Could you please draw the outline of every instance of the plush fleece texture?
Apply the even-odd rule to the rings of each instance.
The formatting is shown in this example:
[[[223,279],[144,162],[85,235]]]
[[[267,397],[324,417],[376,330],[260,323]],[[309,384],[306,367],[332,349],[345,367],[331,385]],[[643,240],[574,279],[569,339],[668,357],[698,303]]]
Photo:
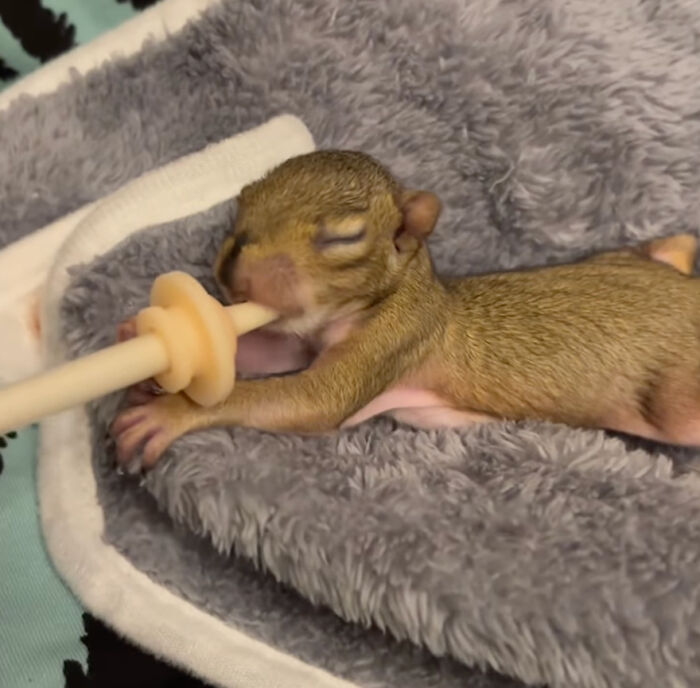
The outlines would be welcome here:
[[[674,475],[668,450],[591,432],[543,424],[502,424],[449,432],[415,432],[381,420],[322,440],[236,429],[205,432],[180,440],[143,486],[115,474],[104,432],[116,399],[95,404],[95,464],[109,541],[158,581],[267,642],[365,686],[519,686],[463,665],[487,666],[525,682],[563,688],[691,687],[700,683],[700,518],[696,477]],[[300,115],[321,147],[352,147],[377,155],[410,185],[432,188],[442,197],[447,210],[430,245],[442,273],[472,272],[560,261],[644,238],[697,229],[700,206],[700,91],[698,87],[700,8],[694,0],[553,0],[391,1],[245,0],[225,2],[166,43],[96,71],[52,96],[21,101],[0,117],[0,198],[5,242],[101,195],[142,171],[286,111]],[[223,207],[167,228],[155,228],[80,271],[64,305],[66,331],[75,355],[111,341],[116,320],[144,303],[154,275],[175,266],[206,278],[230,211]],[[676,452],[680,466],[693,454]]]

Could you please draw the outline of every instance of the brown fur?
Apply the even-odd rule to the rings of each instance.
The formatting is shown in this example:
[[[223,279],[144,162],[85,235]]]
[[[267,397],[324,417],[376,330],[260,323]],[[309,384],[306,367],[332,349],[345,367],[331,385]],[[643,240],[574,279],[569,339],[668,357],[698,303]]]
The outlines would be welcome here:
[[[273,329],[309,340],[318,354],[312,365],[294,375],[238,382],[230,400],[216,409],[199,409],[181,396],[150,400],[121,414],[113,426],[123,461],[142,448],[147,463],[152,463],[177,436],[201,427],[238,424],[273,430],[320,432],[336,429],[375,399],[396,389],[386,409],[402,419],[412,415],[393,400],[402,389],[412,390],[423,419],[439,415],[438,424],[459,424],[473,418],[545,419],[586,427],[602,427],[675,443],[700,444],[700,282],[690,275],[696,252],[695,238],[681,235],[599,255],[572,264],[446,280],[435,276],[425,241],[439,217],[440,202],[431,192],[404,190],[383,166],[361,153],[325,151],[293,158],[241,192],[236,227],[217,258],[216,275],[232,299],[253,299],[277,309],[283,316]]]

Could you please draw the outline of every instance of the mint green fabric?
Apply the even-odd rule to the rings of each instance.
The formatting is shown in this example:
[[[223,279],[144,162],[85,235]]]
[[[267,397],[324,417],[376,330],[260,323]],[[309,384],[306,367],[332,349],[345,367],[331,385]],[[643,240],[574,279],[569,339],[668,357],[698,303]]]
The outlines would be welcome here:
[[[114,0],[42,0],[42,5],[47,8],[53,10],[56,15],[65,13],[76,30],[75,39],[78,44],[84,44],[135,15],[137,11],[127,2],[119,3]]]
[[[85,666],[86,651],[80,640],[83,630],[80,606],[55,573],[45,551],[40,529],[36,488],[36,458],[38,433],[35,426],[19,433],[2,452],[4,469],[0,476],[0,687],[5,688],[59,688],[64,685],[63,662],[67,659],[79,660]]]
[[[4,24],[0,21],[0,56],[5,60],[18,72],[20,77],[35,70],[42,65],[40,61],[26,52],[23,48],[19,40],[14,37]],[[0,90],[10,84],[0,82]]]
[[[41,7],[52,12],[56,21],[63,14],[68,26],[74,27],[74,41],[76,45],[83,45],[104,33],[116,27],[139,13],[141,8],[151,3],[137,3],[140,9],[135,9],[130,2],[115,0],[41,0]],[[0,21],[0,59],[17,74],[13,77],[4,77],[0,82],[0,91],[41,66],[40,57],[31,55],[24,49],[19,39]],[[33,27],[25,25],[24,30],[30,32],[34,31]],[[18,3],[24,0],[10,0]]]

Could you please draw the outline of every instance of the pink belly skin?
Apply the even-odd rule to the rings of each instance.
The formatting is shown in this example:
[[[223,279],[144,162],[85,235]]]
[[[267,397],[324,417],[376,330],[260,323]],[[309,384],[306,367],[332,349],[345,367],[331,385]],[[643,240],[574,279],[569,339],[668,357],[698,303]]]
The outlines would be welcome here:
[[[456,428],[499,420],[498,418],[485,414],[460,410],[450,407],[446,401],[433,392],[417,387],[400,384],[379,395],[363,408],[344,421],[341,427],[345,428],[354,426],[376,416],[388,415],[400,422],[422,429]],[[690,414],[687,420],[679,418],[669,427],[657,428],[644,420],[636,413],[620,411],[609,415],[600,421],[599,427],[636,436],[663,443],[685,446],[700,447],[700,414]]]
[[[281,374],[293,372],[307,368],[313,359],[313,353],[307,343],[299,337],[260,330],[245,334],[239,338],[236,355],[236,368],[238,372],[247,375],[262,375]]]
[[[397,386],[379,395],[368,404],[343,422],[341,427],[345,428],[354,426],[378,415],[389,415],[401,422],[423,429],[451,428],[462,427],[478,423],[493,421],[497,418],[483,414],[459,410],[449,407],[444,400],[431,391],[415,387]]]

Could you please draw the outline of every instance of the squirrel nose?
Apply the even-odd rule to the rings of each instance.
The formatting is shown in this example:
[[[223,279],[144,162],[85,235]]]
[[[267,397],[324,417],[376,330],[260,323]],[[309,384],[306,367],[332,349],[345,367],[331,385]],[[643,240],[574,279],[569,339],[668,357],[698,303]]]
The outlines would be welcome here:
[[[301,307],[298,301],[298,278],[294,263],[289,256],[282,254],[276,254],[259,260],[251,261],[242,256],[236,263],[229,279],[229,285],[230,295],[234,302],[251,301],[267,305],[281,312],[290,313],[299,311]]]

